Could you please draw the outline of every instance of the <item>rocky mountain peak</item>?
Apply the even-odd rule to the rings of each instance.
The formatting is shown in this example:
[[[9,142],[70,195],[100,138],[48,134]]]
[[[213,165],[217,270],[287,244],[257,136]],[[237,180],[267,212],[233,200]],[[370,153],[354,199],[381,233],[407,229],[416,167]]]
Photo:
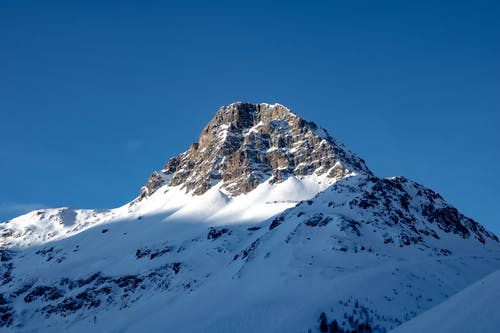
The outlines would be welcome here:
[[[238,102],[220,108],[203,130],[197,142],[192,144],[189,150],[169,160],[161,171],[154,172],[140,193],[139,200],[150,195],[163,185],[181,186],[197,195],[204,193],[213,186],[222,182],[221,189],[233,197],[251,191],[264,181],[281,182],[290,176],[323,175],[332,180],[340,179],[352,173],[363,174],[371,174],[363,160],[348,150],[315,123],[307,121],[293,113],[285,106],[278,104],[271,105],[263,103],[255,104]]]
[[[235,103],[220,109],[187,151],[170,160],[161,171],[155,172],[141,192],[140,199],[157,192],[153,197],[114,209],[98,210],[63,208],[37,210],[0,224],[0,332],[162,332],[166,326],[173,332],[327,332],[361,332],[384,333],[443,302],[451,295],[499,268],[500,246],[498,237],[448,203],[436,192],[404,177],[380,178],[372,175],[363,162],[315,124],[302,119],[282,105]],[[245,196],[236,196],[249,191],[263,182],[262,186]]]

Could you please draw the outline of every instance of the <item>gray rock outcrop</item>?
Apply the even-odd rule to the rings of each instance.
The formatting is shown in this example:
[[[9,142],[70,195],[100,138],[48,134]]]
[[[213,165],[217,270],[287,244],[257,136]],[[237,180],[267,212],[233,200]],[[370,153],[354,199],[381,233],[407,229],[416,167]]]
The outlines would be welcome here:
[[[169,160],[163,169],[152,174],[147,183],[141,190],[138,200],[142,200],[164,185],[176,186],[180,185],[197,195],[203,194],[214,185],[222,182],[221,188],[229,195],[236,196],[251,191],[264,181],[281,182],[291,175],[302,176],[314,174],[320,175],[325,174],[330,178],[340,179],[352,173],[371,174],[364,161],[348,150],[315,123],[304,120],[282,105],[254,104],[237,102],[219,109],[215,116],[202,131],[198,142],[192,144],[189,150]]]

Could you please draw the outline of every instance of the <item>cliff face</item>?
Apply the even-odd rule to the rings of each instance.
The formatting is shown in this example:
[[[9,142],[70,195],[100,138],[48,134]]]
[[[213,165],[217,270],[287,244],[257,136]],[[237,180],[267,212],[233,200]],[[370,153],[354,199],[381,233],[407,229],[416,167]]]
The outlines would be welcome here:
[[[137,199],[121,207],[107,210],[85,210],[66,207],[34,211],[0,224],[0,332],[161,332],[166,331],[183,333],[212,332],[360,332],[385,333],[438,304],[472,283],[497,269],[500,261],[500,243],[498,237],[448,203],[437,192],[403,177],[380,178],[372,174],[361,159],[348,150],[315,124],[302,119],[280,105],[234,103],[220,109],[188,151],[170,160],[164,169],[153,174]]]
[[[189,150],[169,160],[163,170],[154,173],[142,189],[139,200],[155,192],[162,185],[181,186],[199,196],[216,184],[223,181],[222,188],[228,195],[235,196],[252,191],[261,183],[269,179],[272,182],[281,182],[291,175],[300,176],[315,174],[320,175],[325,174],[330,178],[338,180],[352,173],[363,174],[371,174],[363,160],[348,150],[313,122],[309,122],[292,113],[289,109],[281,105],[235,103],[220,109],[203,130],[197,142],[191,145]]]

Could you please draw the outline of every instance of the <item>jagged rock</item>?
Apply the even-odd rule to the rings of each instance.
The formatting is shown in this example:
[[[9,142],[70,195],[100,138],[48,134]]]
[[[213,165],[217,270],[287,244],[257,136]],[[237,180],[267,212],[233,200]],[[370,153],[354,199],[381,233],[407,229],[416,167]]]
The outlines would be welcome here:
[[[40,298],[45,301],[54,300],[55,300],[63,296],[63,295],[62,291],[55,287],[49,286],[36,286],[30,293],[24,297],[24,302],[28,303],[32,302]]]
[[[281,182],[291,175],[301,176],[315,173],[320,174],[326,173],[329,178],[341,179],[353,172],[367,174],[371,174],[363,160],[349,151],[315,123],[306,121],[293,113],[287,108],[281,105],[235,103],[220,109],[210,123],[203,129],[198,142],[192,144],[189,150],[169,160],[162,171],[154,172],[142,189],[138,201],[150,195],[163,185],[182,186],[195,194],[202,194],[219,182],[223,182],[222,189],[233,196],[249,192],[268,179],[272,182]]]
[[[330,217],[324,217],[322,213],[317,213],[312,216],[305,221],[305,225],[313,227],[320,226],[325,226],[333,219]]]
[[[215,228],[211,227],[210,229],[209,227],[209,231],[207,235],[207,239],[210,240],[214,240],[220,237],[225,234],[229,233],[230,235],[230,231],[226,228]]]
[[[163,256],[165,254],[172,251],[174,249],[171,247],[167,246],[162,248],[157,249],[153,249],[147,248],[137,249],[135,255],[137,259],[140,259],[145,257],[149,257],[150,260],[154,259],[157,257]]]
[[[315,124],[302,119],[280,105],[236,103],[220,109],[188,151],[170,160],[163,170],[154,173],[141,191],[140,197],[129,205],[110,210],[46,209],[32,212],[0,225],[0,329],[23,332],[96,331],[122,331],[132,324],[130,332],[168,328],[172,331],[237,331],[243,327],[248,331],[307,331],[307,317],[313,326],[322,309],[321,329],[340,332],[384,332],[430,307],[498,266],[500,247],[497,237],[447,203],[438,193],[402,177],[385,179],[374,176],[360,159],[346,149]],[[265,181],[270,182],[252,193],[247,193]],[[202,319],[193,321],[200,327],[188,327],[192,318]],[[256,311],[263,303],[272,305]],[[287,319],[275,321],[275,314]],[[220,306],[223,311],[207,312]]]

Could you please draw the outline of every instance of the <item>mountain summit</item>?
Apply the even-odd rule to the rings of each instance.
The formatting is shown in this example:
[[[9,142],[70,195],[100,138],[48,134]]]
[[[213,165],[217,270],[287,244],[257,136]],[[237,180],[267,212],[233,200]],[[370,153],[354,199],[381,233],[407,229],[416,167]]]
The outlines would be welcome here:
[[[362,160],[314,123],[302,119],[282,105],[235,103],[219,109],[189,150],[169,160],[163,170],[154,172],[135,200],[118,208],[103,210],[60,208],[37,210],[0,224],[0,330],[8,332],[213,332],[359,332],[386,333],[426,311],[451,298],[454,309],[461,307],[460,302],[485,293],[480,282],[464,294],[461,290],[491,273],[488,285],[495,285],[500,254],[499,238],[477,222],[461,213],[436,192],[404,177],[380,178],[373,174]],[[428,325],[429,314],[407,326]]]
[[[371,174],[364,161],[348,150],[315,123],[306,121],[293,113],[287,108],[279,104],[252,104],[239,102],[220,108],[214,117],[203,130],[197,142],[192,144],[189,150],[169,160],[162,171],[153,173],[140,194],[140,200],[150,195],[163,185],[177,186],[182,185],[186,190],[198,195],[204,193],[214,185],[222,181],[222,188],[228,195],[235,196],[249,192],[265,181],[280,182],[291,176],[304,176],[313,174],[324,175],[333,180],[338,180],[350,174]]]

